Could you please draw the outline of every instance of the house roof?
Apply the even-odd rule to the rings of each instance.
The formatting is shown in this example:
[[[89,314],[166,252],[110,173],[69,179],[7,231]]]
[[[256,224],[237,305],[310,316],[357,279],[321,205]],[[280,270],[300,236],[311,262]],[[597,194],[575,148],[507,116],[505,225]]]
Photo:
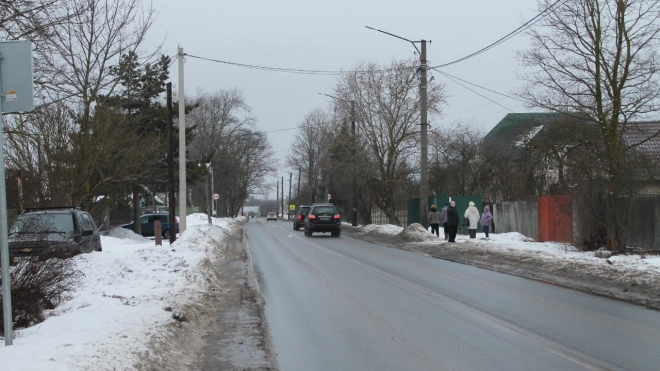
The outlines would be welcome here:
[[[656,158],[660,158],[660,121],[644,121],[642,122],[628,122],[627,126],[623,135],[624,143],[628,146],[635,144],[642,143],[635,147],[637,151]]]
[[[540,112],[535,113],[508,113],[484,138],[484,142],[498,142],[505,145],[514,146],[522,140],[530,139],[536,135],[546,125],[557,121],[562,115],[558,113]]]

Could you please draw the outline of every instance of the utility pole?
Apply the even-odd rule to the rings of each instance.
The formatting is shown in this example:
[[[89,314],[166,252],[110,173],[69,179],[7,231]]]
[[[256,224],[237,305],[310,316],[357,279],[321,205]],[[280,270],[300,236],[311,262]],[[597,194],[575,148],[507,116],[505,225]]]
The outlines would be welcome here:
[[[420,83],[421,133],[421,143],[420,186],[420,222],[424,228],[428,230],[428,181],[427,162],[428,142],[427,131],[428,127],[427,114],[427,73],[426,44],[426,40],[421,40],[421,46],[420,61],[421,65],[420,72]]]
[[[352,226],[357,228],[357,182],[356,175],[357,171],[353,171],[352,188]],[[356,124],[355,101],[351,99],[351,125],[353,144],[354,154],[357,150]]]
[[[276,197],[276,208],[275,212],[277,216],[279,209],[279,180],[277,180]]]
[[[187,193],[186,184],[186,154],[185,131],[186,127],[185,122],[184,76],[184,58],[183,48],[179,47],[178,50],[178,70],[179,74],[178,79],[179,84],[178,89],[179,113],[178,117],[179,123],[179,202],[179,218],[180,222],[179,229],[181,234],[185,232],[186,226],[186,217],[187,213],[186,206],[186,197]]]
[[[427,132],[428,128],[427,111],[427,70],[428,68],[426,56],[426,40],[417,41],[413,41],[391,33],[368,26],[366,28],[409,42],[412,44],[420,55],[420,111],[421,109],[420,120],[421,128],[420,132],[421,136],[420,177],[420,223],[428,230],[428,196],[427,150],[428,143]],[[421,51],[416,47],[415,43],[421,43]]]
[[[282,181],[281,194],[282,206],[282,210],[281,217],[283,218],[284,204],[283,193],[284,195],[283,191],[284,185],[283,187],[284,182],[283,184],[283,179],[284,179],[282,175]]]
[[[292,173],[290,173],[289,191],[288,200],[287,204],[290,205],[291,203],[291,191],[292,177]],[[290,220],[291,219],[290,206],[289,207],[288,218],[286,219]]]
[[[300,197],[300,187],[301,171],[301,167],[299,164],[298,182],[297,186],[296,197],[297,203],[301,204]]]
[[[170,226],[176,226],[175,188],[174,165],[173,120],[172,93],[172,82],[167,82],[167,114],[168,136],[168,197],[169,215],[168,217]],[[171,228],[170,237],[170,244],[173,244],[176,240],[176,227]]]

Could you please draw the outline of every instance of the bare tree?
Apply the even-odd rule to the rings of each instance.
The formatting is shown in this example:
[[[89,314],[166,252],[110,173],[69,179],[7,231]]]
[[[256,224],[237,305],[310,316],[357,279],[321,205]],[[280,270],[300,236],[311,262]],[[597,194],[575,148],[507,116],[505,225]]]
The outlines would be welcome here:
[[[38,59],[44,70],[45,80],[36,82],[44,87],[47,101],[64,99],[77,104],[78,118],[81,132],[87,132],[94,104],[101,95],[111,95],[118,83],[117,76],[113,75],[110,67],[119,63],[121,56],[134,52],[142,59],[156,55],[158,51],[147,55],[140,52],[140,47],[155,18],[155,10],[149,5],[144,7],[141,0],[68,0],[64,5],[70,17],[69,21],[55,27],[46,47],[39,49]]]
[[[333,126],[332,117],[329,113],[321,109],[315,109],[306,115],[302,122],[298,125],[298,129],[291,148],[285,158],[285,164],[292,170],[297,170],[299,165],[301,165],[301,177],[304,181],[307,197],[300,202],[309,202],[310,204],[315,202],[319,187],[323,182],[325,175],[329,170],[330,165],[328,156],[332,141],[331,135]]]
[[[593,165],[599,166],[607,186],[608,211],[607,216],[607,247],[611,250],[624,249],[622,227],[624,223],[616,206],[625,192],[623,170],[623,153],[645,142],[650,138],[627,144],[623,139],[631,121],[643,119],[657,112],[660,95],[658,72],[657,46],[660,29],[660,0],[575,0],[561,3],[550,10],[545,18],[530,33],[533,41],[531,49],[518,54],[523,65],[533,71],[520,77],[529,84],[517,94],[527,100],[531,106],[588,118],[599,129],[603,161]],[[550,6],[551,0],[540,0],[539,5],[542,9]]]
[[[462,122],[457,122],[437,131],[433,131],[429,141],[430,153],[430,184],[439,192],[448,192],[454,195],[463,195],[481,193],[487,179],[484,179],[486,163],[481,151],[481,144],[484,134],[481,130],[468,123]]]
[[[395,61],[384,68],[374,63],[362,63],[342,76],[335,87],[335,94],[345,100],[355,100],[362,144],[367,150],[369,165],[365,177],[378,206],[388,218],[391,224],[401,225],[395,213],[397,193],[403,180],[409,175],[407,165],[414,163],[418,158],[420,110],[419,83],[416,72],[417,60]],[[430,83],[428,90],[428,110],[430,118],[440,114],[440,106],[445,101],[444,85]]]

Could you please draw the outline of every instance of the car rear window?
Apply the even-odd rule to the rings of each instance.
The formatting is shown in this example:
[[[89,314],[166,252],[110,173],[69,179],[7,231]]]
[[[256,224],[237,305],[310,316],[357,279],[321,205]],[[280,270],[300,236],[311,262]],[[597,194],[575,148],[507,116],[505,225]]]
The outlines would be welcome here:
[[[301,208],[299,212],[299,214],[303,215],[307,215],[310,209],[311,208],[307,207],[305,208]]]
[[[336,212],[335,208],[331,206],[320,206],[314,208],[314,214],[335,214]]]
[[[19,216],[11,227],[9,234],[20,233],[71,233],[74,231],[73,216],[69,213],[45,213],[41,214],[27,214]]]

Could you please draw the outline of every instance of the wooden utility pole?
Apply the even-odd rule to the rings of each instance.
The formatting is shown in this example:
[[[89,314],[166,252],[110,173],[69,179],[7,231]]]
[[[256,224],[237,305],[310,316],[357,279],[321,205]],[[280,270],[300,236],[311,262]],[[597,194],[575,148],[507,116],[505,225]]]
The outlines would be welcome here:
[[[290,173],[289,191],[288,200],[287,204],[290,205],[291,203],[291,191],[292,177],[292,173]],[[288,213],[288,218],[286,219],[291,219],[290,211],[290,209]]]

